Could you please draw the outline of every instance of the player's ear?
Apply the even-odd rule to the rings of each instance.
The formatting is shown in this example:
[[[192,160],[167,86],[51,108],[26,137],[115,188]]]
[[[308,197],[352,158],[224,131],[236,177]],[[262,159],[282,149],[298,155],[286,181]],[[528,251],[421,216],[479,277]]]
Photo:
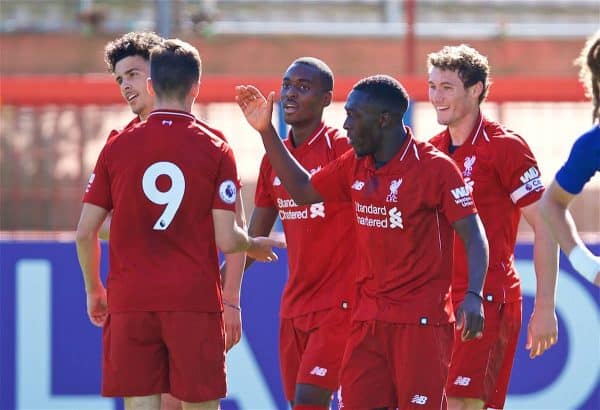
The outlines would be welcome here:
[[[326,107],[330,105],[332,101],[332,91],[327,91],[329,92],[324,93],[323,98],[323,107]]]
[[[151,77],[148,77],[146,81],[147,90],[150,95],[150,96],[154,97],[155,95],[155,94]]]
[[[479,97],[484,91],[484,87],[483,82],[479,81],[470,87],[472,95],[478,99],[479,99]]]
[[[200,90],[200,81],[199,81],[193,85],[190,90],[189,95],[193,98],[195,99],[198,95]]]

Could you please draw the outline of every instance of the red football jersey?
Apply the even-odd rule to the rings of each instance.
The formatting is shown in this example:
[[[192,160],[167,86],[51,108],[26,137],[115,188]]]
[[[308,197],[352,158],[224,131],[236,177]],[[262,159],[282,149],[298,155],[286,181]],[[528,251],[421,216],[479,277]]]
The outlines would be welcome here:
[[[199,125],[193,115],[183,111],[152,111],[146,121],[124,131],[107,142],[99,157],[84,197],[84,201],[113,211],[109,244],[110,264],[107,287],[109,311],[200,311],[213,312],[222,310],[217,251],[215,242],[212,209],[222,209],[234,212],[238,178],[233,153],[227,144]]]
[[[451,154],[449,153],[450,135],[448,130],[433,137],[430,142],[444,152],[450,155],[459,167],[472,194],[486,232],[490,250],[488,271],[484,288],[484,296],[487,300],[499,302],[521,300],[520,281],[514,265],[514,252],[520,216],[520,208],[537,201],[541,196],[544,189],[537,163],[528,145],[520,136],[498,124],[480,115],[469,139]],[[461,242],[455,249],[455,269],[453,283],[453,299],[461,300],[467,288],[467,275],[466,254]]]
[[[336,306],[349,307],[353,298],[356,267],[355,258],[356,253],[351,244],[354,242],[353,214],[351,206],[347,203],[326,202],[307,205],[297,205],[290,196],[273,170],[266,156],[262,160],[254,202],[257,207],[273,207],[278,209],[285,233],[288,253],[289,277],[283,293],[281,308],[281,317],[292,317]],[[299,147],[294,147],[289,136],[284,142],[290,152],[310,173],[316,172],[351,148],[346,137],[341,135],[338,130],[321,123],[312,135]]]
[[[107,138],[107,141],[124,131],[133,127],[141,122],[141,120],[139,116],[135,116],[124,128],[120,130],[118,129],[112,129]]]
[[[472,198],[464,185],[464,181],[456,165],[445,155],[429,144],[415,140],[409,128],[405,142],[397,154],[382,167],[376,169],[373,156],[357,158],[352,150],[339,159],[312,176],[312,184],[326,200],[351,201],[355,213],[354,219],[357,230],[357,244],[352,244],[345,240],[345,245],[353,248],[361,260],[354,314],[354,320],[378,320],[400,323],[438,324],[452,322],[454,318],[450,298],[450,287],[452,268],[453,231],[451,223],[476,212]]]

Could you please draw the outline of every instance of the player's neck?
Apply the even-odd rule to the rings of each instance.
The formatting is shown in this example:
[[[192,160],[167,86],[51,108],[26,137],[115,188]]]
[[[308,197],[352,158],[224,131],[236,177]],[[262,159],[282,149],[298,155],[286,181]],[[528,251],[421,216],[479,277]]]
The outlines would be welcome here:
[[[452,124],[449,124],[448,127],[452,145],[456,146],[460,146],[464,144],[466,140],[470,137],[474,128],[479,117],[479,110],[473,110]]]
[[[176,100],[168,100],[156,100],[155,107],[154,105],[154,110],[168,110],[183,111],[191,113],[192,103],[186,101],[184,102]]]
[[[395,156],[402,147],[408,137],[406,130],[403,125],[397,128],[393,131],[383,136],[380,146],[373,155],[373,158],[377,168],[381,168]]]
[[[291,136],[292,142],[295,147],[301,146],[317,129],[322,122],[322,118],[317,118],[308,122],[301,124],[292,125],[291,130]]]

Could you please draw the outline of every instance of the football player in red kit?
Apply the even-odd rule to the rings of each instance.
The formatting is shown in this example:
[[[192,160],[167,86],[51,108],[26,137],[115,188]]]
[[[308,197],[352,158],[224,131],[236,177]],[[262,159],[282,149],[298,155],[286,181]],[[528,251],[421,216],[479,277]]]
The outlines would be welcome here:
[[[236,98],[249,123],[260,133],[271,163],[292,198],[298,203],[313,203],[323,201],[348,202],[354,210],[352,222],[356,230],[356,242],[338,244],[353,248],[359,257],[356,299],[353,309],[351,332],[346,347],[341,370],[341,393],[344,409],[442,409],[446,407],[445,386],[453,343],[454,317],[450,296],[453,238],[454,229],[465,243],[469,256],[469,285],[457,316],[464,340],[480,337],[483,327],[482,288],[487,266],[487,243],[470,194],[465,190],[464,181],[456,165],[446,156],[427,143],[419,142],[402,120],[408,106],[408,95],[400,83],[389,76],[377,75],[360,80],[351,90],[345,105],[347,115],[344,124],[353,149],[312,175],[298,164],[280,141],[270,121],[273,101],[273,92],[266,98],[253,86],[237,86]]]
[[[255,259],[268,261],[277,259],[270,247],[281,243],[267,238],[250,238],[235,222],[235,206],[239,185],[233,153],[226,143],[200,127],[190,111],[198,92],[201,64],[197,49],[179,40],[166,40],[151,50],[149,86],[155,94],[155,108],[145,121],[109,139],[100,154],[83,198],[84,203],[77,230],[77,251],[85,282],[88,314],[92,323],[103,327],[103,395],[125,397],[125,408],[160,409],[160,393],[168,392],[184,402],[183,408],[216,409],[220,398],[225,396],[225,339],[222,315],[223,305],[218,264],[217,247],[226,253],[247,251]],[[99,262],[98,229],[111,209],[110,267],[106,290],[100,279]]]
[[[349,333],[350,317],[357,267],[354,248],[339,245],[346,241],[354,242],[353,211],[349,203],[321,202],[309,205],[299,205],[289,196],[265,154],[261,165],[255,198],[255,206],[248,230],[251,236],[268,236],[278,215],[282,222],[288,250],[289,276],[282,297],[280,315],[280,364],[285,394],[294,409],[325,409],[329,407],[332,394],[339,386],[339,372],[345,345]],[[322,119],[323,111],[331,102],[334,79],[331,69],[321,60],[310,57],[295,59],[283,76],[280,97],[285,122],[292,127],[284,143],[295,159],[313,174],[351,148],[346,137],[338,130],[325,124]]]
[[[489,66],[486,58],[474,49],[465,45],[447,47],[428,56],[429,72],[429,98],[436,111],[438,123],[448,126],[446,130],[432,138],[430,142],[453,159],[461,170],[468,189],[472,194],[487,235],[490,253],[489,266],[483,293],[486,326],[483,338],[469,343],[455,341],[447,388],[450,409],[503,408],[508,386],[521,324],[521,295],[520,280],[514,265],[514,250],[520,217],[522,213],[535,232],[534,258],[537,281],[535,308],[528,326],[528,347],[532,358],[539,356],[557,342],[557,321],[555,313],[555,294],[558,250],[557,245],[542,219],[538,203],[544,189],[535,158],[526,142],[518,135],[484,116],[479,109],[489,90]],[[458,243],[454,251],[453,301],[456,308],[460,304],[468,285],[465,249]]]

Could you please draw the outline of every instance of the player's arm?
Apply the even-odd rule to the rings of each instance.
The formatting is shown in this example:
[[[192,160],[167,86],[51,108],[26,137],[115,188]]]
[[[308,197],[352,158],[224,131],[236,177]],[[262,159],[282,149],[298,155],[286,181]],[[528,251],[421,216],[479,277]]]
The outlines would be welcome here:
[[[577,231],[576,225],[568,208],[570,204],[576,196],[564,190],[555,179],[544,193],[540,205],[542,215],[564,253],[568,256],[570,262],[576,270],[590,281],[600,287],[600,258],[592,254],[587,248]]]
[[[269,236],[277,218],[277,209],[272,207],[255,207],[252,214],[248,230],[248,234],[252,237],[265,236],[265,237]],[[253,258],[247,256],[245,268],[246,269],[254,262]]]
[[[76,235],[76,245],[79,263],[82,270],[85,287],[87,302],[87,311],[91,322],[97,326],[102,326],[107,318],[107,313],[106,292],[100,277],[100,246],[98,238],[98,231],[108,212],[106,209],[89,203],[84,203],[77,228]]]
[[[489,259],[489,251],[488,244],[484,228],[478,215],[473,214],[455,221],[452,225],[455,230],[462,241],[466,252],[468,263],[468,290],[462,303],[457,310],[457,327],[463,329],[461,336],[462,340],[468,340],[481,337],[484,324],[483,295],[483,287],[488,267]]]
[[[241,340],[242,332],[242,327],[240,301],[241,286],[246,256],[244,252],[230,253],[224,255],[224,262],[221,267],[224,309],[224,323],[226,339],[226,352]],[[243,202],[240,191],[236,198],[235,211],[235,221],[236,225],[245,231],[246,225]]]
[[[236,100],[249,124],[260,133],[264,145],[271,164],[276,173],[295,202],[299,204],[308,204],[323,201],[322,197],[313,187],[310,182],[310,175],[295,159],[288,151],[283,144],[271,122],[273,107],[274,92],[270,93],[266,100],[259,90],[252,86],[236,86]]]
[[[540,200],[529,205],[522,208],[521,212],[534,231],[534,263],[536,278],[536,292],[534,310],[529,321],[528,330],[527,347],[530,351],[530,358],[538,357],[558,341],[558,326],[555,311],[556,284],[558,268],[558,246],[548,226],[544,221],[540,209]]]
[[[99,229],[98,234],[99,239],[105,240],[109,240],[110,228],[112,217],[112,212],[110,212],[106,217]]]
[[[234,212],[222,209],[213,209],[212,214],[215,231],[215,239],[217,247],[224,253],[247,252],[249,256],[259,261],[268,262],[274,261],[278,259],[277,255],[273,252],[273,247],[285,247],[285,242],[265,237],[249,237],[247,233],[236,224]]]

